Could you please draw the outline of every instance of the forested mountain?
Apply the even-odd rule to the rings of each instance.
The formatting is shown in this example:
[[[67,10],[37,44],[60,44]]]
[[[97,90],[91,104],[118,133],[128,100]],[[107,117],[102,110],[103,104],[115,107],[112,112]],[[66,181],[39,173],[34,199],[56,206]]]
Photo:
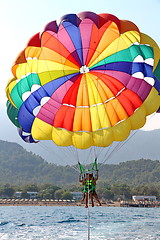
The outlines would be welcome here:
[[[31,183],[40,184],[49,183],[61,186],[66,184],[69,185],[74,184],[78,184],[78,173],[72,167],[68,166],[58,166],[54,164],[46,162],[39,156],[27,151],[16,143],[12,143],[0,140],[0,184],[7,184],[5,183],[20,185]],[[141,160],[130,161],[122,163],[115,165],[111,164],[102,166],[99,171],[99,177],[101,181],[107,181],[111,183],[125,183],[133,185],[146,184],[154,184],[160,183],[160,162],[151,160],[139,159]]]
[[[60,185],[66,182],[68,183],[73,182],[77,180],[78,175],[70,166],[63,167],[52,164],[45,161],[39,156],[27,151],[22,147],[16,143],[12,143],[0,140],[0,184],[5,183],[10,183],[20,185],[27,183],[43,184],[44,183],[51,183]]]
[[[113,151],[106,163],[115,164],[122,162],[133,160],[138,160],[142,158],[154,160],[160,160],[159,148],[160,138],[160,129],[156,129],[151,131],[145,131],[141,130],[136,130],[132,132],[127,139],[119,149],[118,147],[118,151]],[[21,139],[18,134],[16,129],[8,118],[6,113],[6,109],[2,107],[1,112],[1,123],[3,123],[3,127],[1,124],[1,132],[0,139],[2,140],[19,143],[25,149],[39,155],[44,159],[49,162],[62,165],[70,164],[74,164],[75,160],[74,155],[68,154],[71,152],[66,150],[66,156],[64,162],[63,155],[64,151],[61,151],[59,147],[55,145],[52,141],[41,141],[37,144],[28,144]],[[160,115],[158,112],[154,117],[150,115],[146,125],[156,127],[160,121]],[[104,154],[108,151],[107,149],[101,153],[103,159],[103,152]],[[156,116],[156,120],[154,119]]]

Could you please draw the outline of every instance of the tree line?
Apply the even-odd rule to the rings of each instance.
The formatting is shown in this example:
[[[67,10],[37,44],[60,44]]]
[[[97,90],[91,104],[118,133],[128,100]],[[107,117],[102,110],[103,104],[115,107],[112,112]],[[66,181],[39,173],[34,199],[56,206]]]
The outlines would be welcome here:
[[[46,184],[40,185],[30,184],[24,185],[20,187],[15,185],[6,184],[2,186],[0,186],[0,197],[7,198],[15,198],[15,192],[20,190],[21,194],[21,198],[29,198],[28,191],[31,192],[38,192],[36,198],[41,200],[43,199],[72,200],[73,196],[72,192],[82,191],[82,186],[79,184],[66,187],[63,188],[55,185],[50,184]],[[157,199],[160,199],[160,184],[150,185],[144,184],[131,186],[131,185],[121,183],[117,183],[111,184],[106,181],[99,181],[97,185],[97,192],[98,194],[100,199],[117,201],[115,200],[131,200],[133,195],[143,195],[150,196],[152,195],[157,197]]]

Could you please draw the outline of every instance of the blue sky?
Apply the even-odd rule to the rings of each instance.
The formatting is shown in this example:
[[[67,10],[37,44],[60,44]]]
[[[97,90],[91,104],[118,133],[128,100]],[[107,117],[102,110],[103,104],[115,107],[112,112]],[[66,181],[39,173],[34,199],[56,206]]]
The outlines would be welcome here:
[[[8,126],[11,126],[11,124],[7,117],[3,117],[6,99],[4,90],[8,80],[11,75],[11,70],[12,63],[18,54],[25,46],[30,37],[36,33],[43,30],[43,27],[49,22],[55,20],[68,13],[78,13],[84,11],[92,11],[96,13],[109,13],[115,15],[120,19],[124,19],[132,21],[139,27],[140,31],[145,33],[150,36],[160,45],[160,29],[159,25],[160,21],[160,0],[136,0],[132,1],[128,0],[80,0],[81,1],[72,0],[8,0],[4,1],[0,0],[0,7],[1,11],[0,16],[0,26],[1,30],[0,45],[0,78],[1,82],[0,93],[0,113],[1,129],[3,130],[3,122],[8,121]],[[149,122],[149,126],[146,125],[145,129],[150,129],[159,128],[160,119],[160,115],[158,114]],[[8,141],[10,138],[10,133],[8,133]],[[3,138],[3,131],[1,131],[1,134]],[[11,128],[10,129],[14,128],[13,124]]]
[[[145,33],[149,35],[160,45],[160,29],[159,31],[160,15],[159,13],[160,9],[160,0],[136,0],[132,1],[128,0],[82,0],[78,1],[74,0],[16,0],[6,0],[4,1],[0,0],[0,7],[1,11],[0,18],[1,33],[0,44],[0,57],[1,69],[0,73],[2,86],[0,90],[1,98],[1,102],[5,101],[5,97],[4,90],[7,81],[10,76],[10,71],[12,63],[15,58],[18,54],[25,46],[30,37],[36,33],[43,30],[43,28],[49,21],[58,20],[62,16],[67,13],[78,13],[82,11],[92,11],[96,13],[109,13],[115,15],[120,19],[124,19],[132,21],[139,27],[140,31]]]

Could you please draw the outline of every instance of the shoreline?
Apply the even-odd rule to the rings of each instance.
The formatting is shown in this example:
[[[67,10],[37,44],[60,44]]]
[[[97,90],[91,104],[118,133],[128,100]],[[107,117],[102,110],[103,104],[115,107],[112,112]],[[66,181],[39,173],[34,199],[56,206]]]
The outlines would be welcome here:
[[[67,201],[57,201],[51,200],[53,201],[47,200],[31,200],[11,199],[2,199],[4,200],[0,200],[0,206],[80,206],[85,207],[85,204],[81,202]],[[120,207],[120,202],[115,202],[111,203],[102,203],[102,206],[109,207]],[[99,206],[95,201],[95,205],[96,207]]]
[[[0,206],[63,206],[78,206],[85,207],[85,206],[84,202],[80,202],[65,200],[55,201],[57,200],[51,200],[47,199],[47,200],[27,199],[0,199]],[[102,202],[102,205],[100,206],[107,207],[128,207],[153,208],[159,208],[160,206],[160,202],[134,202],[130,201],[130,202],[125,201],[118,202],[120,201],[115,201],[111,202]],[[99,206],[100,205],[96,202],[94,202],[95,207]],[[91,202],[90,205],[91,207]]]

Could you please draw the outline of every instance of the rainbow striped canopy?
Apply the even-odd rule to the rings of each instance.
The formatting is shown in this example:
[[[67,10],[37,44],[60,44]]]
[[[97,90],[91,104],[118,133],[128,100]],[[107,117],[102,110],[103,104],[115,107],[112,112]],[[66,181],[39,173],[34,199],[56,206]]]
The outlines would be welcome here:
[[[14,78],[10,80],[6,88],[8,100],[8,115],[11,120],[19,129],[20,135],[25,141],[32,142],[36,140],[53,140],[57,145],[64,146],[74,145],[76,148],[85,149],[93,145],[103,147],[110,145],[114,141],[124,141],[129,135],[131,130],[140,128],[145,124],[146,116],[156,111],[160,105],[160,97],[158,94],[160,90],[160,50],[157,44],[148,36],[140,32],[136,25],[129,21],[120,20],[116,17],[110,14],[96,14],[92,12],[83,12],[78,14],[69,14],[64,16],[60,19],[59,24],[55,21],[48,23],[41,34],[39,33],[33,36],[29,41],[27,46],[18,56],[12,68]]]

